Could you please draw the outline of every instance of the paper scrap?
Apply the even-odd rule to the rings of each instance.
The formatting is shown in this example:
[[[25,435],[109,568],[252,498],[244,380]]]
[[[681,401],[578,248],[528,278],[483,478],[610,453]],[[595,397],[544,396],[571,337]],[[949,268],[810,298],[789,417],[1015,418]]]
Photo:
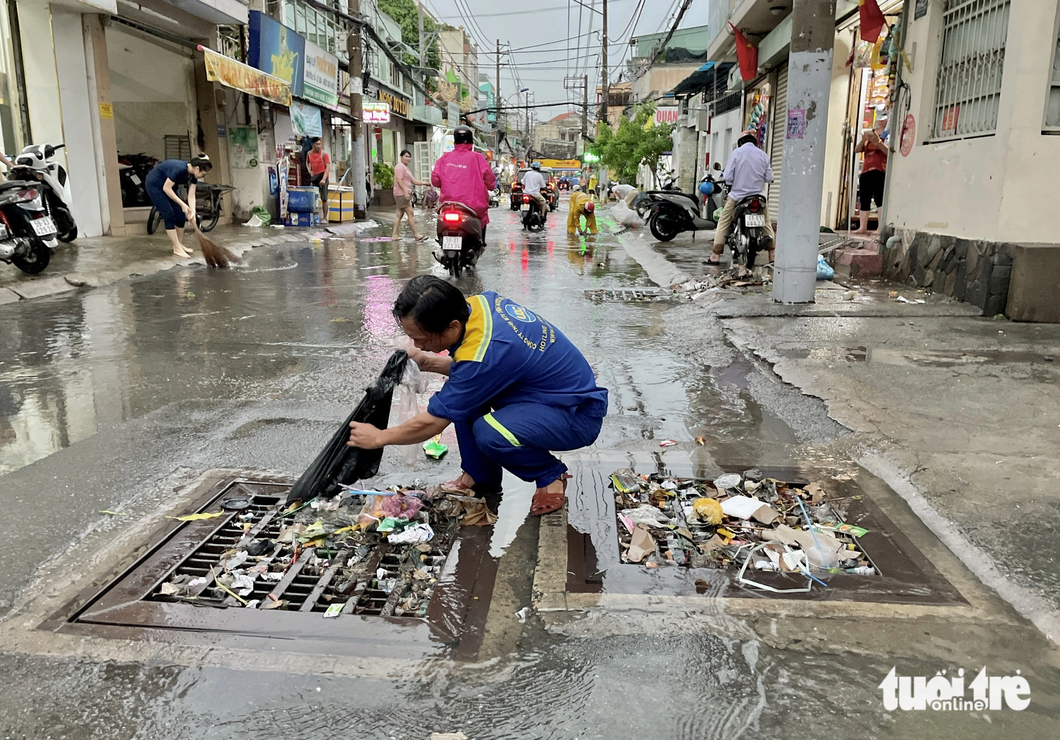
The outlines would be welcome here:
[[[755,498],[744,496],[733,496],[721,502],[722,511],[728,516],[746,520],[750,518],[765,503]]]
[[[225,515],[224,511],[211,513],[207,512],[173,517],[175,516],[168,516],[165,518],[186,522],[212,519]]]
[[[324,614],[324,618],[335,618],[339,616],[345,604],[333,603],[327,609]]]
[[[639,563],[649,554],[655,552],[655,544],[649,530],[639,525],[633,530],[631,544],[626,555],[627,559],[632,562]]]
[[[783,518],[781,514],[768,505],[763,504],[752,513],[752,517],[757,521],[763,524],[769,525]]]
[[[390,544],[418,544],[427,542],[434,538],[435,533],[429,524],[425,523],[419,523],[401,532],[389,535],[387,539]]]

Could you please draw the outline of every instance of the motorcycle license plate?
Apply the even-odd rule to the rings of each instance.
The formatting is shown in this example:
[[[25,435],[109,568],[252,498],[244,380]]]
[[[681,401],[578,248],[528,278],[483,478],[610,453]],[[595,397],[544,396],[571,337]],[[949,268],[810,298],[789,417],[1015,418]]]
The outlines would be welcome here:
[[[746,227],[764,227],[765,223],[765,214],[745,214],[744,221]]]
[[[141,179],[136,175],[134,174],[132,175],[131,176],[131,180],[137,185],[141,185],[142,183]]]
[[[456,236],[443,236],[442,247],[445,252],[453,251],[458,252],[462,249],[462,237]]]
[[[520,204],[520,212],[524,212],[528,210],[529,206],[528,203],[523,202],[525,203]]]
[[[36,235],[42,237],[54,235],[57,231],[56,227],[52,219],[48,215],[41,218],[32,220],[32,226]]]

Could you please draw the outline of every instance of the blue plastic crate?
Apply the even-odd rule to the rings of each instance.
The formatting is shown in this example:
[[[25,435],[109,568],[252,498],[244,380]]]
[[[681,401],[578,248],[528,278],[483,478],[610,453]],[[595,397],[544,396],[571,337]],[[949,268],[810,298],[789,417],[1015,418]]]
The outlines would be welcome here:
[[[314,187],[297,187],[288,189],[288,211],[298,213],[311,213],[316,210],[319,193],[318,189]]]

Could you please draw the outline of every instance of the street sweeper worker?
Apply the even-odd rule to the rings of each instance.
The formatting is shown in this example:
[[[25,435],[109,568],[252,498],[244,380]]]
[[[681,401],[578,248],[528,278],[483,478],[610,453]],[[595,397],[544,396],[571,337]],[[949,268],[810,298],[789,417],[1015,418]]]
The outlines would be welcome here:
[[[537,314],[491,291],[467,298],[454,285],[437,277],[424,275],[410,280],[395,301],[392,312],[414,345],[409,357],[423,370],[449,376],[441,390],[431,397],[426,410],[397,427],[381,430],[370,424],[351,423],[349,445],[363,449],[422,443],[443,431],[451,422],[455,427],[460,451],[462,475],[442,487],[464,495],[484,496],[500,491],[503,468],[525,481],[537,482],[530,513],[538,516],[560,509],[565,499],[567,467],[551,453],[582,448],[595,442],[607,410],[608,392],[597,385],[592,369],[577,348],[559,330]],[[434,354],[448,349],[448,356]]]
[[[568,234],[582,233],[581,218],[585,218],[585,230],[594,234],[598,233],[595,211],[595,205],[591,196],[581,192],[575,192],[570,197],[567,230]]]

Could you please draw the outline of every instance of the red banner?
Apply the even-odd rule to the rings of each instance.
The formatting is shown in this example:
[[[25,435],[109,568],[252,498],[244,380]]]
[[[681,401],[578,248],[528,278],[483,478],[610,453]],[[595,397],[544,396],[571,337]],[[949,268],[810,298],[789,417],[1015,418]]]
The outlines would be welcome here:
[[[871,43],[875,43],[879,39],[880,33],[885,24],[885,20],[883,15],[876,0],[859,0],[860,32],[860,38]]]

